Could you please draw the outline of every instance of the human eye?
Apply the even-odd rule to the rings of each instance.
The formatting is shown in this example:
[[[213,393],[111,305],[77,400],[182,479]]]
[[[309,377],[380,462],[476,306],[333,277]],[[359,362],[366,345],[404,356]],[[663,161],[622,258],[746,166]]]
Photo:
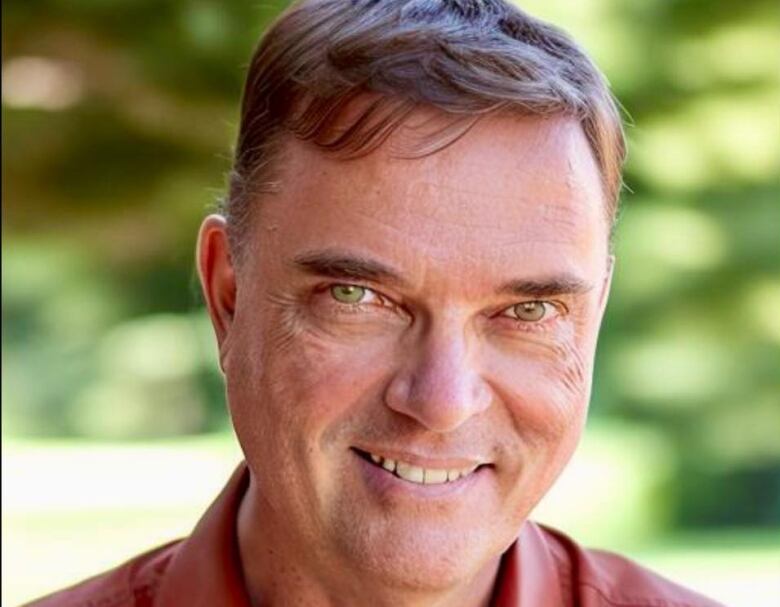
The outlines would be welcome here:
[[[377,303],[381,302],[380,296],[370,288],[354,284],[336,284],[329,287],[329,292],[332,299],[341,304],[350,305],[355,305]]]
[[[402,307],[389,297],[369,287],[352,283],[338,283],[323,286],[319,291],[320,295],[315,300],[316,304],[314,309],[323,317],[347,323],[369,321],[376,321],[381,319],[396,318],[407,320],[408,316]]]
[[[534,300],[517,303],[503,310],[499,315],[510,318],[521,323],[535,324],[547,322],[561,315],[562,311],[561,306],[549,301]]]

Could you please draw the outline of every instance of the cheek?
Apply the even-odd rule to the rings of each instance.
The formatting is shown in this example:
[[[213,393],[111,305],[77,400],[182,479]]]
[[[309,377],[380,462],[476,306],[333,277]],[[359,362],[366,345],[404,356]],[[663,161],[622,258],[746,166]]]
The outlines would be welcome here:
[[[318,512],[318,501],[330,499],[336,490],[335,480],[340,478],[339,467],[344,465],[346,448],[341,428],[350,427],[349,420],[369,403],[375,403],[388,350],[367,344],[335,344],[306,329],[291,330],[292,325],[277,317],[265,326],[247,325],[232,345],[231,364],[226,373],[228,396],[233,424],[247,461],[261,485],[287,488],[283,491],[267,492],[279,497],[268,501],[275,510],[294,512]]]
[[[385,342],[370,339],[334,340],[328,334],[277,316],[258,338],[249,340],[245,349],[254,351],[244,361],[259,360],[259,365],[241,370],[247,381],[240,383],[249,387],[241,394],[231,395],[231,405],[245,415],[247,411],[255,411],[255,421],[248,420],[250,426],[264,425],[275,430],[277,444],[280,439],[296,443],[284,445],[302,458],[328,447],[322,442],[330,436],[327,432],[331,427],[343,425],[343,421],[380,397],[383,382],[392,359],[392,348]],[[258,435],[266,434],[261,428],[256,428]],[[267,344],[260,349],[259,343]]]
[[[385,341],[368,339],[343,341],[333,340],[323,333],[307,331],[302,333],[282,356],[276,355],[275,362],[283,378],[282,383],[298,393],[301,404],[307,403],[306,407],[315,409],[314,414],[324,414],[327,410],[337,414],[339,410],[350,409],[372,393],[372,389],[392,363],[394,347]]]
[[[558,444],[569,435],[578,436],[587,410],[590,388],[590,357],[585,355],[585,347],[573,336],[553,341],[543,336],[526,338],[521,346],[510,351],[494,352],[492,366],[495,370],[491,379],[494,387],[507,404],[517,432],[531,445]]]

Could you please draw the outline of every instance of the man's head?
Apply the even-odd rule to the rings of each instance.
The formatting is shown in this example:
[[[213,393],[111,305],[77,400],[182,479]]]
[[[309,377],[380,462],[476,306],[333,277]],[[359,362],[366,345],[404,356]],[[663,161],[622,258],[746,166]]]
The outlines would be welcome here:
[[[356,2],[326,0],[299,4],[269,31],[256,55],[248,78],[236,164],[225,216],[207,218],[200,234],[199,269],[218,341],[232,419],[253,477],[239,531],[254,536],[281,561],[292,561],[303,579],[334,587],[347,571],[352,582],[342,592],[378,596],[389,588],[436,592],[477,579],[515,538],[520,526],[572,455],[587,412],[595,344],[612,273],[607,243],[620,180],[622,137],[617,114],[598,72],[563,35],[498,1]]]

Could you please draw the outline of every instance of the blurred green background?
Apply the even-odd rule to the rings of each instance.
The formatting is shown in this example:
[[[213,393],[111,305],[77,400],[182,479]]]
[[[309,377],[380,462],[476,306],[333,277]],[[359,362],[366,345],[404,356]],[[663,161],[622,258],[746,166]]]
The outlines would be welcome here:
[[[187,532],[240,457],[229,430],[211,332],[192,268],[198,222],[223,192],[245,69],[259,34],[286,3],[203,0],[8,0],[2,4],[3,238],[2,246],[3,604],[11,605],[114,564],[138,550]],[[568,29],[583,43],[609,77],[630,118],[627,187],[616,241],[617,275],[600,343],[590,424],[583,448],[536,515],[589,543],[622,550],[733,605],[780,605],[780,7],[771,0],[529,0],[521,6]]]

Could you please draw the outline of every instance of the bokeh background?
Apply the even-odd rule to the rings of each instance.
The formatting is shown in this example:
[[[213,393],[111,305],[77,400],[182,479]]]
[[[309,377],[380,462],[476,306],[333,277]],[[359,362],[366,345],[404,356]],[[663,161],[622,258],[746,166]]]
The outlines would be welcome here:
[[[2,260],[3,605],[13,605],[118,563],[135,552],[188,532],[240,457],[227,420],[213,342],[193,271],[193,249],[199,221],[221,195],[235,135],[243,75],[255,40],[286,3],[210,0],[6,0],[2,5],[2,151],[3,225]],[[589,544],[618,550],[735,606],[780,605],[780,34],[780,5],[771,0],[527,0],[521,6],[572,31],[602,66],[626,109],[630,150],[623,210],[616,238],[617,274],[600,344],[591,419],[581,451],[536,515]]]

